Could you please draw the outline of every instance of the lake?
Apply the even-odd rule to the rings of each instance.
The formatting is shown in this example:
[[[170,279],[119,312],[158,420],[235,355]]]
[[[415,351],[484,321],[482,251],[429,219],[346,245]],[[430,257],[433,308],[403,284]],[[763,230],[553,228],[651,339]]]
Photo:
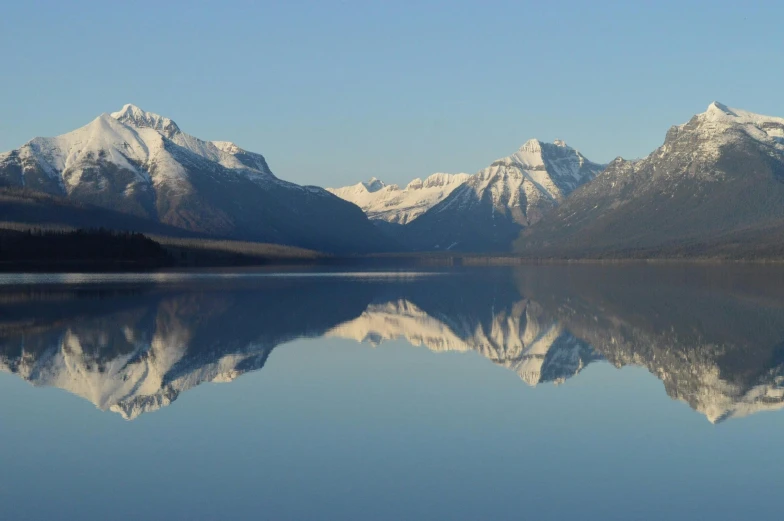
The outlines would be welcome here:
[[[212,271],[148,274],[0,275],[0,519],[165,520],[260,519],[280,520],[749,519],[779,517],[784,448],[784,267],[743,265],[575,265],[378,272],[328,272]]]

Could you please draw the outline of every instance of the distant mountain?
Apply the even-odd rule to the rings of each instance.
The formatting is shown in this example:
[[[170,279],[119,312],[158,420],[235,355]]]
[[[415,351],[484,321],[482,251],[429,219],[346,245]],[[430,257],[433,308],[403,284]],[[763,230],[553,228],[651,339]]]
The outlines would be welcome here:
[[[633,161],[616,159],[595,179],[577,190],[542,222],[524,231],[516,245],[517,252],[533,256],[596,257],[608,256],[633,257],[698,255],[728,257],[779,256],[784,254],[784,118],[765,116],[725,106],[716,102],[685,124],[673,127],[667,133],[664,144],[644,159]]]
[[[595,177],[604,167],[586,159],[581,153],[560,141],[545,144],[533,138],[527,142],[514,154],[496,161],[486,168],[473,175],[444,199],[406,226],[402,236],[406,244],[413,249],[422,251],[445,250],[480,252],[489,251],[510,251],[512,242],[522,229],[539,221],[546,212],[559,204],[575,189]]]
[[[119,112],[103,114],[84,127],[54,138],[35,138],[20,148],[0,155],[0,188],[13,188],[49,194],[79,204],[95,206],[188,231],[211,236],[291,245],[332,252],[359,252],[383,250],[386,244],[363,213],[354,206],[318,187],[297,185],[275,178],[262,155],[244,150],[230,142],[204,141],[184,133],[171,119],[126,104]]]
[[[469,178],[468,174],[455,174],[437,173],[427,177],[424,181],[418,178],[411,181],[402,189],[396,184],[388,185],[374,177],[367,182],[361,182],[357,184],[340,188],[327,188],[327,190],[341,198],[357,205],[366,213],[371,220],[382,220],[390,223],[403,225],[412,221],[436,204],[444,199],[456,188]]]

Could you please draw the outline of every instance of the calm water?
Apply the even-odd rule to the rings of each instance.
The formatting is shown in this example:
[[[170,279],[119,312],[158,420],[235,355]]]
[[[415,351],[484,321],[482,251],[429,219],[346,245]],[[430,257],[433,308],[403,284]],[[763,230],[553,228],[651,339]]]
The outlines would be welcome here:
[[[378,520],[491,519],[748,519],[780,517],[784,472],[784,308],[784,268],[695,266],[623,267],[560,266],[416,273],[292,274],[234,272],[140,276],[0,276],[0,519],[165,519]]]

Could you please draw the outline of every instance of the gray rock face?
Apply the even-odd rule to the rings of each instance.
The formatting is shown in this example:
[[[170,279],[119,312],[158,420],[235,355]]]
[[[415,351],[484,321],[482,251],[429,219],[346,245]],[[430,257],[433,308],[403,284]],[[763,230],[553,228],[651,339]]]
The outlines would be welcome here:
[[[499,160],[472,176],[441,202],[407,225],[401,232],[402,240],[413,249],[423,251],[443,250],[485,252],[510,251],[512,242],[522,229],[540,221],[546,212],[557,206],[577,187],[590,180],[602,170],[603,166],[589,161],[577,151],[560,141],[550,144],[530,139],[515,154]]]
[[[127,105],[117,113],[102,115],[86,126],[56,138],[35,138],[17,150],[0,155],[0,188],[13,188],[49,194],[76,203],[93,205],[189,231],[213,236],[291,245],[333,252],[361,252],[383,250],[386,244],[376,229],[359,209],[318,187],[301,186],[278,179],[271,172],[263,156],[242,149],[233,143],[204,141],[184,133],[170,119]]]
[[[784,236],[784,119],[758,115],[713,103],[706,112],[693,117],[688,123],[670,129],[662,146],[642,160],[629,161],[618,158],[591,182],[578,189],[540,223],[523,232],[516,244],[516,251],[536,256],[646,256],[671,255],[754,256],[780,253],[781,240]]]

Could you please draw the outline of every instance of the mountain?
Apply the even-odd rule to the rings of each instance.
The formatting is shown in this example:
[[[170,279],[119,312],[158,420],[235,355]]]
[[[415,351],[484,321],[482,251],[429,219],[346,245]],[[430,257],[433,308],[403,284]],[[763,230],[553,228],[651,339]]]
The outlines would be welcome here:
[[[373,177],[367,182],[361,182],[357,184],[340,188],[327,188],[327,190],[341,198],[357,205],[366,213],[371,220],[380,220],[395,224],[404,225],[412,221],[436,204],[444,199],[456,188],[469,178],[468,174],[457,174],[435,173],[423,180],[418,178],[411,181],[402,189],[396,184],[388,185]]]
[[[231,142],[202,140],[182,132],[173,120],[126,104],[120,111],[100,116],[84,127],[54,138],[35,138],[20,148],[0,155],[0,188],[22,188],[63,198],[73,203],[95,206],[204,235],[291,245],[332,252],[360,252],[384,249],[385,243],[363,213],[354,206],[318,187],[297,185],[275,178],[262,155],[244,150]]]
[[[533,138],[527,142],[514,154],[496,161],[486,168],[473,175],[444,199],[406,226],[402,238],[413,249],[422,251],[447,250],[479,252],[490,251],[510,251],[512,242],[522,229],[539,221],[546,212],[561,203],[571,192],[597,175],[604,167],[589,161],[579,152],[560,141],[545,144]]]
[[[784,251],[784,119],[733,109],[714,101],[705,112],[668,131],[663,145],[642,160],[630,161],[618,158],[591,182],[579,188],[541,223],[524,231],[514,247],[520,253],[535,256],[596,257],[607,256],[708,256],[731,257],[780,256]]]

